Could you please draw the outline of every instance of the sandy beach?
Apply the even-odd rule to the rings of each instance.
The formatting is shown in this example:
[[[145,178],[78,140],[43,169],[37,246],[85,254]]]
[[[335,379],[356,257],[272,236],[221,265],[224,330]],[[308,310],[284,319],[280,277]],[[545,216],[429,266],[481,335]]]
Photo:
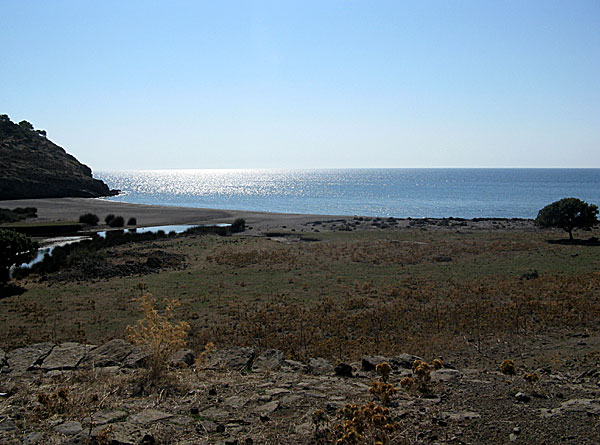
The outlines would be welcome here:
[[[244,218],[248,226],[258,231],[263,231],[282,227],[299,229],[302,225],[313,221],[334,218],[345,218],[340,216],[322,215],[291,214],[245,211],[147,205],[118,202],[94,198],[52,198],[48,199],[32,199],[0,201],[0,208],[33,207],[37,208],[38,218],[30,222],[71,221],[78,221],[79,216],[86,213],[96,214],[102,222],[107,214],[121,215],[126,219],[134,216],[137,220],[137,226],[142,227],[165,225],[188,224],[206,224],[231,223],[237,218]]]

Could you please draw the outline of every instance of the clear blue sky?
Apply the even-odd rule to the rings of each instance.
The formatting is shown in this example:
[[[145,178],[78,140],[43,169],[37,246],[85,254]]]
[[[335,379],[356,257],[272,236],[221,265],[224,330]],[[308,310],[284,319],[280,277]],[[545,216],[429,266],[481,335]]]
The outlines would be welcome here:
[[[0,58],[0,113],[7,113],[14,121],[27,120],[95,170],[185,168],[440,167],[600,167],[600,1],[482,1],[326,1],[92,1],[0,0],[0,24],[3,46]]]

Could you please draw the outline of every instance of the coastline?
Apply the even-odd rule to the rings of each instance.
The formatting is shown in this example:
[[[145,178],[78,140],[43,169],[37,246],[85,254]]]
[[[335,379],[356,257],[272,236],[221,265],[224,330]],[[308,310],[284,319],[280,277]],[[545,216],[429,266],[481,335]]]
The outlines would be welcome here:
[[[389,218],[346,215],[300,214],[185,207],[139,204],[111,201],[101,198],[44,198],[40,199],[6,200],[0,202],[0,208],[33,207],[37,208],[38,218],[27,221],[33,223],[66,222],[77,222],[80,215],[87,213],[96,214],[102,223],[106,215],[111,214],[120,215],[127,219],[134,216],[137,220],[137,227],[189,224],[193,225],[227,223],[231,223],[238,218],[245,218],[248,229],[246,233],[262,233],[274,230],[299,231],[339,230],[352,222],[355,228],[380,228]],[[458,229],[462,227],[472,229],[517,229],[534,230],[533,220],[517,218],[483,218],[467,219],[450,217],[446,218],[390,218],[395,221],[394,225],[399,228],[422,227],[441,229]]]

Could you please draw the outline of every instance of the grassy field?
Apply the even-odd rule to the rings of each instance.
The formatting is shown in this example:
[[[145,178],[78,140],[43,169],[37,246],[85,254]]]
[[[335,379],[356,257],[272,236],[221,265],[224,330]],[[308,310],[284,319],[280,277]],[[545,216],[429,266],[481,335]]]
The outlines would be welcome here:
[[[32,275],[16,283],[27,291],[0,300],[0,347],[7,349],[32,342],[76,340],[94,343],[125,336],[124,329],[141,315],[133,298],[141,282],[157,299],[176,298],[182,303],[174,315],[192,325],[189,344],[198,349],[211,340],[219,347],[238,345],[283,349],[290,358],[303,359],[314,355],[339,360],[355,359],[363,354],[409,352],[418,354],[459,353],[466,348],[484,350],[497,342],[551,331],[597,329],[600,315],[600,246],[552,243],[565,237],[564,233],[529,230],[472,230],[437,228],[433,230],[417,228],[306,233],[280,233],[271,238],[242,236],[222,237],[211,235],[174,238],[111,248],[100,255],[113,266],[140,261],[159,252],[184,256],[184,263],[147,275],[60,281],[61,275],[42,277]],[[580,238],[600,235],[599,231],[579,233]],[[89,267],[83,262],[74,269]]]

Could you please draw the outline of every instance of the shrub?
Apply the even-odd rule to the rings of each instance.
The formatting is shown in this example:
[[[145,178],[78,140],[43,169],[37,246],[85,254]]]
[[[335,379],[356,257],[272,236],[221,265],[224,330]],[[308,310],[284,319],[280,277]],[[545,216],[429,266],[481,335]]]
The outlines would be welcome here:
[[[135,326],[127,326],[128,339],[149,354],[148,365],[151,379],[157,379],[164,373],[168,366],[170,357],[178,350],[186,345],[186,339],[190,326],[185,322],[174,323],[170,321],[173,308],[179,305],[178,300],[165,300],[166,307],[162,316],[155,307],[156,301],[149,293],[144,293],[138,300],[145,318],[139,320]]]
[[[137,225],[137,219],[134,217],[132,217],[128,219],[127,224],[128,226],[132,226]]]
[[[11,230],[0,229],[0,283],[7,283],[10,277],[10,269],[12,265],[24,263],[33,259],[37,250],[37,243],[33,242],[29,237],[15,231]]]
[[[230,227],[231,231],[231,232],[235,233],[242,232],[245,230],[245,219],[241,218],[237,218],[232,224]]]
[[[111,221],[107,224],[111,227],[123,227],[124,225],[124,218],[121,216],[117,216],[110,220]]]
[[[104,220],[107,225],[110,225],[111,221],[115,218],[115,215],[113,214],[108,214],[105,218]]]
[[[585,229],[589,229],[599,221],[597,219],[598,209],[597,205],[589,204],[576,198],[564,198],[548,205],[539,211],[535,221],[538,226],[544,228],[554,227],[562,229],[569,233],[570,240],[573,239],[572,231],[576,228]]]
[[[91,213],[87,213],[82,215],[79,217],[79,222],[88,225],[96,225],[99,221],[99,217],[96,215]]]

